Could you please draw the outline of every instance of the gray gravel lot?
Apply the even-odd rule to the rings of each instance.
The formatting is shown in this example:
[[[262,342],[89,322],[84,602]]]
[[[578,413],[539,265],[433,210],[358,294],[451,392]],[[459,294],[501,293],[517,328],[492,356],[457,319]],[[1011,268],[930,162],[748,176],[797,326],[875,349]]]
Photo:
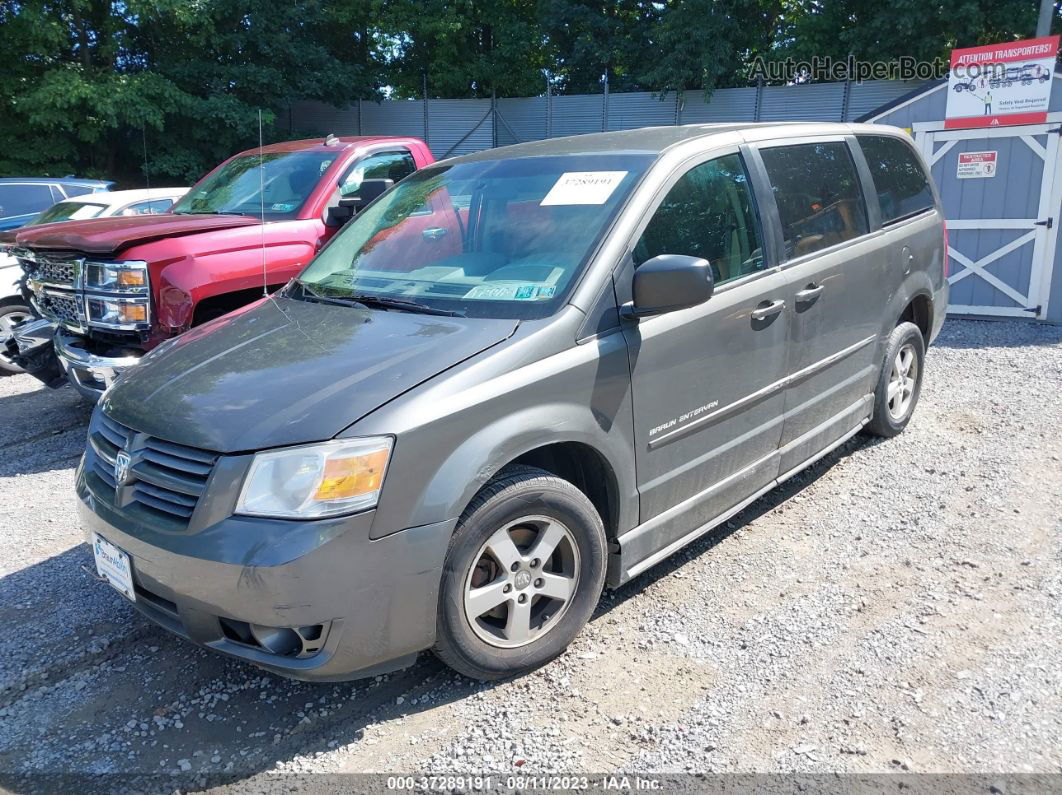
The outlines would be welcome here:
[[[85,572],[92,564],[73,511],[72,474],[83,443],[88,412],[68,388],[51,393],[26,376],[0,379],[0,786],[20,788],[35,771],[236,774],[236,789],[256,790],[273,780],[271,771],[379,772],[804,771],[1062,772],[1062,327],[950,320],[929,358],[922,400],[910,428],[887,443],[858,437],[709,537],[604,599],[592,624],[561,659],[531,675],[492,687],[462,680],[427,655],[412,669],[364,682],[330,685],[295,684],[193,647],[142,620],[119,596]]]

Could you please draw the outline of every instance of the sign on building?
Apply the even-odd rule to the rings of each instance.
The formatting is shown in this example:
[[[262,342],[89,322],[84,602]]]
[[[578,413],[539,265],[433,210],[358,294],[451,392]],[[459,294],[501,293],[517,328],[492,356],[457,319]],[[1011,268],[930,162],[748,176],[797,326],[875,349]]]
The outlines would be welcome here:
[[[945,124],[946,129],[974,128],[1042,123],[1046,121],[1050,99],[1053,72],[1061,38],[1057,35],[1022,41],[952,50]]]
[[[958,153],[956,174],[959,179],[982,178],[994,177],[997,169],[997,151],[984,151],[980,152],[974,152]]]

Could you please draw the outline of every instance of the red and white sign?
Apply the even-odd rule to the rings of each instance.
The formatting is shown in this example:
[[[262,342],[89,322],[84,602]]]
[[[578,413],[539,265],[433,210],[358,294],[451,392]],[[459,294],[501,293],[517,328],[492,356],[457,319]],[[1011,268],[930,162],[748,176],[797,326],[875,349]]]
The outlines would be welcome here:
[[[961,179],[994,177],[997,170],[997,151],[964,152],[958,155],[957,168],[957,178]]]
[[[1047,119],[1054,70],[1059,48],[1060,37],[1056,35],[1037,39],[952,50],[949,79],[945,129],[956,129],[1043,123]]]

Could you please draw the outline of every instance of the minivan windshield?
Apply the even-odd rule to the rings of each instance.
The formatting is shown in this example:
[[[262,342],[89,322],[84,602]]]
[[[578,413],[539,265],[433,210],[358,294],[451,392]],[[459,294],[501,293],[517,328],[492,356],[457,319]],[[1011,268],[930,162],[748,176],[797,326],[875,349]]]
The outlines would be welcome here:
[[[195,186],[173,206],[170,212],[177,214],[221,214],[264,215],[267,219],[278,220],[294,218],[324,174],[338,156],[337,152],[323,147],[318,149],[290,152],[267,152],[263,154],[247,154],[234,157]]]
[[[303,290],[291,290],[290,294],[373,300],[377,306],[405,306],[410,312],[420,307],[478,317],[530,318],[551,315],[569,291],[610,222],[640,176],[653,161],[653,155],[629,153],[549,156],[465,162],[428,168],[409,176],[354,218],[298,277]]]

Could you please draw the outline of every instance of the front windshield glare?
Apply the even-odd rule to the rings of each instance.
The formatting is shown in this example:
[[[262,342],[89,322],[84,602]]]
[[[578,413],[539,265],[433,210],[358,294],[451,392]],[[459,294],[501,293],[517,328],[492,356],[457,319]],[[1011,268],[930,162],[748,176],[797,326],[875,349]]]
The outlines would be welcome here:
[[[358,295],[402,299],[480,317],[541,317],[552,313],[574,283],[591,252],[636,181],[652,160],[651,155],[574,155],[471,162],[425,169],[404,180],[352,220],[306,269],[299,280],[318,294],[339,297]]]
[[[266,218],[274,220],[294,218],[324,174],[337,158],[338,154],[323,147],[319,150],[265,153],[261,157],[257,154],[242,155],[232,159],[199,183],[172,207],[171,212],[178,214],[233,214],[258,215],[264,211]]]
[[[41,213],[26,225],[31,226],[71,220],[84,220],[97,217],[106,209],[106,205],[77,202],[59,202]]]

